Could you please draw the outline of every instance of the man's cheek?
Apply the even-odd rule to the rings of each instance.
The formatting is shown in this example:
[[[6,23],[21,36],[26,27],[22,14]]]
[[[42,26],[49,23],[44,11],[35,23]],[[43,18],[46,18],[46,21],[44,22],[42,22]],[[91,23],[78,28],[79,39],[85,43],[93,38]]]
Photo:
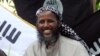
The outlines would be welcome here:
[[[54,25],[50,25],[47,27],[51,30],[57,29],[56,28],[56,26]]]
[[[50,29],[53,31],[57,30],[58,27],[56,25],[54,26],[50,26]]]

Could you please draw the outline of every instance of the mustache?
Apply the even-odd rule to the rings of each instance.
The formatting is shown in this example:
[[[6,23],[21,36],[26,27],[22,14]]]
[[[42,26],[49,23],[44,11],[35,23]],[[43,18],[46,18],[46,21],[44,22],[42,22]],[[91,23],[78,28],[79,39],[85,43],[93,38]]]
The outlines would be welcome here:
[[[53,27],[42,27],[41,31],[42,30],[52,30]]]

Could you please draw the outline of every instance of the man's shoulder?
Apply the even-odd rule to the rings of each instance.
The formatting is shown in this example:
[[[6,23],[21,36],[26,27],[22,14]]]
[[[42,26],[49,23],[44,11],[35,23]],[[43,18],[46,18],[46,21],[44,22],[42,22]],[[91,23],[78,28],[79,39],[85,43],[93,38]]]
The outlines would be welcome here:
[[[84,46],[78,41],[71,39],[67,37],[62,36],[60,37],[61,41],[60,44],[61,42],[61,46],[62,52],[67,52],[69,54],[74,54],[76,56],[88,56],[88,54]],[[80,52],[80,53],[79,54],[79,52]]]
[[[35,41],[31,43],[29,47],[32,47],[33,48],[38,46],[39,45],[39,41],[37,40],[35,40]]]
[[[64,36],[61,36],[61,39],[60,37],[62,44],[72,46],[76,47],[80,46],[84,46],[78,41]]]
[[[37,46],[38,48],[39,42],[40,41],[36,40],[30,44],[27,49],[28,50],[32,50],[36,48]]]
[[[27,56],[34,56],[34,50],[35,52],[38,46],[38,40],[35,40],[34,42],[30,44],[26,50],[24,55]]]

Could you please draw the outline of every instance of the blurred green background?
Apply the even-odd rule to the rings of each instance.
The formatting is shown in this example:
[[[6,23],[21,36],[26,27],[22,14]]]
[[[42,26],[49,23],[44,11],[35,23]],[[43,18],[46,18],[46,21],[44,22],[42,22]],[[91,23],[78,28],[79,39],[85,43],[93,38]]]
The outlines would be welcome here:
[[[100,0],[97,0],[96,5],[96,10],[100,10]]]

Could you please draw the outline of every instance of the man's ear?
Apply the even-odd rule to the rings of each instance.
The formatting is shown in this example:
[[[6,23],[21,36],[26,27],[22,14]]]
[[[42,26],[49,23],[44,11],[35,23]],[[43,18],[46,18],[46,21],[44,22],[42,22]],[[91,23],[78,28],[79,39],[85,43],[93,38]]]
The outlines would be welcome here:
[[[37,29],[38,26],[38,21],[37,23],[38,17],[39,16],[34,17],[36,18],[36,22],[35,23]]]
[[[38,27],[38,23],[36,21],[36,29]]]
[[[62,23],[61,21],[58,21],[58,27],[60,27]]]
[[[35,25],[36,25],[36,29],[38,27],[38,23],[36,19],[36,22],[35,22],[36,24]],[[37,18],[36,18],[37,19]]]

